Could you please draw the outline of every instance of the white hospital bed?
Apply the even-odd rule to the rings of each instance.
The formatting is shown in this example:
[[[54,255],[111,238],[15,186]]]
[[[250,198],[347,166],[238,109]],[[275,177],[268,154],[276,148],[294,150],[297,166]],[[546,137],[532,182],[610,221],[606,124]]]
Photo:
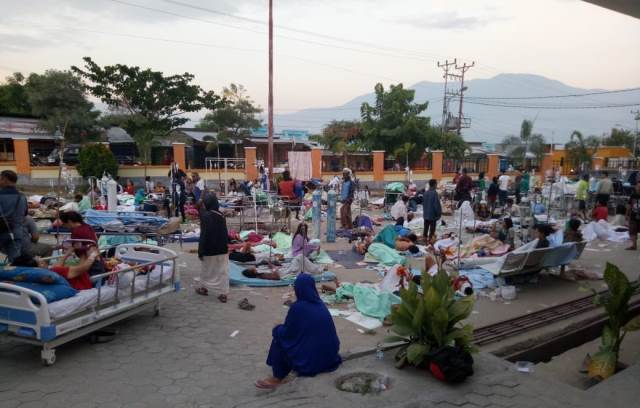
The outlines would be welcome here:
[[[0,334],[5,334],[17,340],[42,347],[41,356],[44,365],[51,365],[56,362],[55,347],[88,334],[150,308],[158,315],[160,310],[160,297],[168,293],[180,290],[179,275],[176,264],[177,254],[169,249],[143,244],[121,244],[116,249],[116,257],[124,262],[135,263],[132,267],[91,277],[95,287],[89,290],[80,291],[73,297],[49,303],[42,294],[26,288],[8,283],[0,283]],[[151,268],[146,274],[135,275],[134,270],[145,266]],[[106,282],[117,276],[119,282],[111,284]]]

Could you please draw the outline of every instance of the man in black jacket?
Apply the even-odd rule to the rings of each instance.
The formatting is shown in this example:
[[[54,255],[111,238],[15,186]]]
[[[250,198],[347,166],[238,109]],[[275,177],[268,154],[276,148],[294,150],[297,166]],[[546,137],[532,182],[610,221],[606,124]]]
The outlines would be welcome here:
[[[225,218],[219,210],[219,203],[215,194],[211,193],[204,198],[204,204],[200,209],[200,235],[198,249],[198,256],[202,263],[200,282],[200,287],[196,289],[196,293],[203,295],[208,295],[210,290],[217,293],[220,302],[226,303],[229,290],[228,243],[228,235]]]
[[[27,201],[24,195],[19,192],[16,188],[17,178],[17,174],[10,170],[5,170],[0,173],[0,251],[7,255],[8,260],[11,261],[20,255],[22,246],[23,228],[23,223],[24,217],[27,211]]]

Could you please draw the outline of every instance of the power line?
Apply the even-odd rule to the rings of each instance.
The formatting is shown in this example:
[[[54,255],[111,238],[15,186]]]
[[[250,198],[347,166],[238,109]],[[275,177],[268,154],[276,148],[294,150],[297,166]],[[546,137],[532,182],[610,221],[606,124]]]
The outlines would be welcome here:
[[[612,94],[628,92],[639,91],[640,87],[636,87],[634,88],[630,88],[614,90],[606,91],[600,91],[578,94],[553,95],[545,96],[529,96],[507,97],[485,97],[467,96],[467,99],[480,100],[518,100],[541,99],[570,98],[571,97],[582,97],[595,95]]]
[[[620,104],[615,104],[595,106],[571,106],[567,105],[563,106],[539,106],[517,105],[500,104],[471,101],[467,101],[467,103],[478,105],[495,107],[510,108],[535,109],[559,109],[557,110],[566,109],[595,109],[618,108],[627,107],[640,106],[640,103]]]

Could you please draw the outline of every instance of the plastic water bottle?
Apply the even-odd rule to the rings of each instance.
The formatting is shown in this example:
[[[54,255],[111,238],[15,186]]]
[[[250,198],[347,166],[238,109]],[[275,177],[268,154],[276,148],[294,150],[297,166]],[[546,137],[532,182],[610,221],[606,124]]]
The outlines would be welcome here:
[[[375,355],[377,360],[383,360],[384,356],[384,352],[382,347],[380,343],[379,342],[376,346],[376,350]]]

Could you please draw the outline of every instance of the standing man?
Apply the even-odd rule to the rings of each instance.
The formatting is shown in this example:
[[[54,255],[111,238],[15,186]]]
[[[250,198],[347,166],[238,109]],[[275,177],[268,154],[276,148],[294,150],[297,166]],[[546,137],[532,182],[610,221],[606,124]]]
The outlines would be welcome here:
[[[473,183],[471,178],[467,174],[467,169],[463,168],[456,184],[456,191],[458,199],[458,209],[465,200],[471,202],[471,191],[473,187]]]
[[[521,193],[522,174],[519,169],[516,172],[514,183],[515,191],[515,203],[520,205]]]
[[[598,182],[596,190],[596,201],[601,203],[607,206],[611,195],[613,191],[613,182],[609,178],[608,172],[604,171],[603,173],[603,178]]]
[[[589,177],[587,174],[583,174],[580,181],[577,183],[575,198],[578,202],[578,209],[582,214],[583,220],[587,220],[586,211],[586,204],[588,188],[589,188],[588,181]]]
[[[498,183],[499,189],[498,194],[499,202],[500,206],[504,206],[506,203],[510,181],[510,176],[506,175],[504,171],[500,171],[501,175],[498,179]]]
[[[435,237],[437,221],[441,218],[442,212],[440,200],[436,189],[437,185],[437,181],[434,178],[428,181],[428,190],[425,191],[423,198],[423,209],[424,227],[423,236],[426,244],[433,238]]]
[[[228,233],[225,218],[219,211],[219,203],[215,194],[211,193],[204,198],[204,204],[200,209],[201,234],[200,235],[198,249],[198,256],[202,263],[200,282],[200,286],[195,290],[197,294],[205,296],[211,291],[217,293],[219,302],[226,303],[228,299],[229,288],[228,247]]]
[[[343,171],[343,180],[342,187],[340,193],[340,199],[342,203],[340,210],[340,220],[342,229],[352,229],[352,223],[351,206],[353,199],[355,188],[355,186],[351,178],[351,170],[346,167]]]
[[[27,201],[25,196],[16,189],[17,175],[14,171],[9,170],[5,170],[0,173],[0,251],[7,255],[8,260],[11,261],[20,255],[22,246],[24,217],[27,212]]]

